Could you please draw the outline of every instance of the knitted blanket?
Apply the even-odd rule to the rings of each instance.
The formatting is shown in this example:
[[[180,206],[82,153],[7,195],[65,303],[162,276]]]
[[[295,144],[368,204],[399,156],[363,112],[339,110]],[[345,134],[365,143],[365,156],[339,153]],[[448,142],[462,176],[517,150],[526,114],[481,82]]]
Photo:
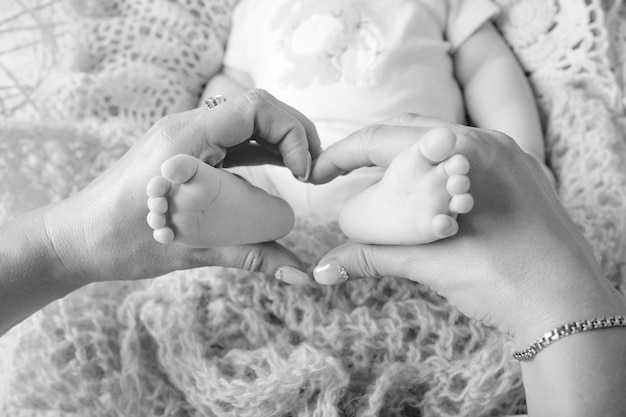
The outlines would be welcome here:
[[[264,275],[223,268],[201,268],[140,282],[113,282],[90,285],[46,307],[0,338],[0,416],[492,416],[526,412],[519,364],[511,358],[512,344],[507,336],[466,317],[425,286],[399,279],[360,280],[329,288],[316,285],[292,287]],[[67,19],[68,35],[58,37],[62,56],[37,92],[46,111],[31,111],[22,121],[18,111],[0,125],[0,222],[31,208],[66,197],[81,188],[118,158],[161,115],[196,107],[205,82],[219,69],[234,0],[67,0],[56,16]],[[498,0],[504,11],[496,22],[527,72],[538,98],[545,130],[550,165],[558,180],[558,192],[569,213],[591,244],[606,275],[622,293],[626,292],[626,124],[624,113],[626,10],[619,1],[580,0]],[[330,249],[345,241],[336,225],[311,216],[299,216],[295,230],[282,241],[311,265]]]

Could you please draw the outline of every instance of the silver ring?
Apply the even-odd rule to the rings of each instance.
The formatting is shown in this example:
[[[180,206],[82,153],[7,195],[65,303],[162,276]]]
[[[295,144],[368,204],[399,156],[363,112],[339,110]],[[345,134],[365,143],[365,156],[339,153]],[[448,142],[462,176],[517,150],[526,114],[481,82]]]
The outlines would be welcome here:
[[[226,101],[226,97],[222,95],[218,95],[214,96],[210,96],[204,100],[204,106],[210,109]]]

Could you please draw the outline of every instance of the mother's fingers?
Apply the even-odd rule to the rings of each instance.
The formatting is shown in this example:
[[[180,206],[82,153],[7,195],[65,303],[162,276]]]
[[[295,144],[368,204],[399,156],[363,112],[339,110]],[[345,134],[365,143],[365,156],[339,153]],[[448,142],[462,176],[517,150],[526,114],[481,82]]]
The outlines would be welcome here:
[[[389,125],[385,124],[375,124],[367,127],[353,133],[347,137],[327,148],[316,160],[311,173],[310,182],[319,184],[327,182],[347,171],[367,166],[388,167],[391,162],[396,155],[413,144],[417,140],[421,139],[430,128]]]
[[[317,155],[321,152],[319,137],[313,123],[294,109],[279,101],[263,90],[253,89],[210,110],[214,116],[206,120],[212,131],[211,136],[212,145],[220,146],[224,149],[237,145],[250,138],[255,138],[270,144],[276,145],[282,157],[284,163],[296,176],[305,177],[310,168],[311,153]]]
[[[265,91],[254,89],[210,109],[200,108],[186,112],[167,116],[154,126],[151,132],[157,131],[171,154],[188,153],[213,165],[223,160],[228,150],[244,143],[253,138],[278,149],[284,163],[296,176],[305,177],[310,168],[312,156],[317,156],[321,151],[319,136],[312,122],[296,110],[279,101]]]
[[[278,100],[270,94],[266,93],[268,99],[276,105],[289,113],[302,123],[306,133],[308,142],[309,150],[312,157],[315,158],[320,155],[322,151],[320,138],[314,123],[299,111],[285,103]]]
[[[316,184],[325,183],[348,171],[367,166],[388,167],[396,155],[423,137],[429,130],[437,128],[446,128],[454,131],[458,138],[464,138],[472,136],[474,140],[483,140],[479,137],[471,133],[476,129],[454,123],[410,113],[403,113],[388,119],[381,123],[368,126],[350,135],[326,149],[317,159],[314,164],[309,181]],[[505,136],[496,132],[488,133],[484,131],[485,136]],[[464,148],[463,140],[458,143]]]

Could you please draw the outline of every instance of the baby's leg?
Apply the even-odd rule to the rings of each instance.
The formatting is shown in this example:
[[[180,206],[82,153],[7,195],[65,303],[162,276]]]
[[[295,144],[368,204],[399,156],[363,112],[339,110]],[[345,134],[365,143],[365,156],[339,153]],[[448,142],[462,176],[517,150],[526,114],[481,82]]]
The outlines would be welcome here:
[[[423,244],[454,235],[458,230],[456,214],[469,212],[473,205],[473,199],[469,192],[469,179],[466,174],[469,170],[469,162],[464,156],[453,153],[457,138],[450,129],[433,129],[425,135],[423,139],[397,156],[392,162],[381,180],[360,194],[346,202],[339,215],[339,224],[344,233],[353,240],[363,243],[392,244]]]
[[[285,201],[273,196],[226,171],[215,168],[190,155],[177,155],[164,162],[161,167],[162,176],[154,177],[147,186],[149,213],[147,219],[149,225],[154,231],[154,239],[161,243],[177,242],[186,246],[205,248],[272,241],[284,236],[293,228],[294,216],[292,209]]]

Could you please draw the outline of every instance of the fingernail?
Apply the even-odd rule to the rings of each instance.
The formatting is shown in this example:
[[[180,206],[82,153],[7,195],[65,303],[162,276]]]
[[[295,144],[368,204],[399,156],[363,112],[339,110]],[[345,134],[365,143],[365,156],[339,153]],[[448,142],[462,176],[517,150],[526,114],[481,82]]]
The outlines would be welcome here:
[[[276,271],[274,275],[277,280],[285,282],[289,284],[296,285],[302,285],[310,283],[311,281],[308,275],[304,272],[300,270],[290,266],[280,266]]]
[[[343,265],[336,261],[332,260],[333,261],[328,261],[322,265],[318,265],[313,272],[315,279],[318,283],[326,285],[331,285],[341,283],[346,281],[350,278],[346,269]]]
[[[312,166],[312,158],[310,153],[307,153],[307,162],[306,171],[304,176],[300,176],[296,177],[302,182],[306,182],[309,178],[311,172]]]

